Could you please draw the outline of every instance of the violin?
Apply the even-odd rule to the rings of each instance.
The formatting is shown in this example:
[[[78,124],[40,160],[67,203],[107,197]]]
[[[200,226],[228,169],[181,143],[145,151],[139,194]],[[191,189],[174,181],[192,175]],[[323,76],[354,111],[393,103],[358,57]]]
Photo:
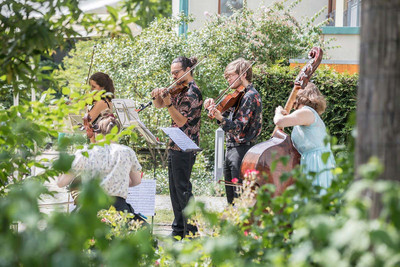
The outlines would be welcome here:
[[[241,85],[237,88],[236,88],[234,92],[225,96],[223,95],[230,89],[231,89],[234,84],[249,70],[256,61],[253,61],[243,72],[239,74],[237,78],[229,85],[229,87],[224,90],[214,101],[216,104],[216,109],[222,113],[226,111],[230,108],[236,105],[242,97],[246,88],[245,86]],[[208,114],[209,118],[213,119],[214,117],[213,112],[209,112]]]
[[[183,81],[178,81],[173,87],[169,87],[167,91],[165,92],[164,96],[169,93],[169,94],[174,95],[176,95],[180,93],[188,88],[188,83],[189,82],[181,80]]]
[[[206,57],[205,57],[199,61],[188,70],[180,77],[167,87],[167,92],[165,93],[171,93],[169,94],[174,95],[178,94],[188,87],[188,83],[182,79],[187,75],[187,74],[192,72],[192,70],[196,68],[200,63],[206,59]],[[156,98],[153,98],[152,100],[145,104],[141,104],[139,108],[135,111],[139,113],[149,106],[152,105],[152,101]]]
[[[93,137],[94,135],[94,130],[92,124],[90,123],[91,121],[91,116],[87,113],[86,113],[83,118],[83,126],[86,131],[87,136],[89,139]]]
[[[246,87],[242,85],[241,85],[232,93],[228,94],[222,98],[216,106],[215,109],[223,113],[229,109],[230,108],[236,105],[240,100],[244,94]],[[213,113],[209,113],[208,116],[209,118],[213,119],[214,117]]]

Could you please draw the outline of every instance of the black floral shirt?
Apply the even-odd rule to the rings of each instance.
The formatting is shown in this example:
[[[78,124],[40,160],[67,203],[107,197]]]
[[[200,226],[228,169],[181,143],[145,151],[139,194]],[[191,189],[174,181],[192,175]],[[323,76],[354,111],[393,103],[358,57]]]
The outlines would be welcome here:
[[[196,84],[193,79],[188,85],[188,89],[184,90],[180,93],[174,96],[171,96],[171,101],[174,106],[179,112],[181,114],[188,119],[186,123],[180,129],[192,140],[199,146],[199,139],[201,120],[201,111],[203,103],[202,93]],[[169,145],[170,149],[177,150],[182,150],[170,139]],[[172,119],[172,127],[178,127],[176,123]]]
[[[258,91],[250,84],[245,90],[245,92],[240,101],[239,105],[232,107],[223,114],[224,117],[221,123],[222,128],[226,133],[226,139],[227,143],[236,143],[241,144],[249,142],[254,143],[261,131],[262,125],[262,104],[261,97]]]

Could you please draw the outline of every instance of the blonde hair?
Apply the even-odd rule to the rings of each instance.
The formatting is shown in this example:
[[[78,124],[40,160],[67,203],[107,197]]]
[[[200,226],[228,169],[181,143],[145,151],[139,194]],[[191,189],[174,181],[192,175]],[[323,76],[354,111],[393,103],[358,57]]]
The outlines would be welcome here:
[[[111,131],[115,126],[118,128],[118,132],[119,132],[121,128],[121,124],[120,123],[116,118],[110,109],[107,109],[102,112],[101,113],[99,122],[97,123],[98,127],[98,132],[104,135],[105,135],[111,132]]]
[[[248,68],[251,64],[250,62],[242,58],[239,58],[228,64],[224,72],[224,75],[226,79],[228,75],[232,73],[235,73],[239,75]],[[250,67],[246,72],[246,80],[249,82],[253,81],[252,80],[252,67]]]
[[[301,90],[297,93],[296,102],[297,106],[300,105],[305,105],[310,107],[314,109],[320,115],[325,111],[326,107],[326,102],[325,98],[318,89],[314,83],[309,82],[305,88]]]

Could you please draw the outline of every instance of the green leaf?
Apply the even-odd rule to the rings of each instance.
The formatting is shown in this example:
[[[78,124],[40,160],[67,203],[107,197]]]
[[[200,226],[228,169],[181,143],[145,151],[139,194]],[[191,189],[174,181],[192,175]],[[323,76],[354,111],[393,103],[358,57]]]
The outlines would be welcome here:
[[[331,152],[325,152],[323,153],[322,153],[321,157],[322,159],[325,164],[327,163],[329,158],[331,154]]]
[[[67,87],[63,87],[62,90],[62,94],[67,95],[71,94],[70,93],[70,89]]]

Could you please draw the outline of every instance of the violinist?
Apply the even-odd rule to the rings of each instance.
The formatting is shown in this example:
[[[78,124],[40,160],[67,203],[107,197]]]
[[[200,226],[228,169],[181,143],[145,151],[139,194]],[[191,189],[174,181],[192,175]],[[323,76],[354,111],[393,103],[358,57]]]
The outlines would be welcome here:
[[[231,89],[241,91],[235,104],[223,113],[217,108],[214,99],[209,98],[205,100],[204,107],[217,121],[226,134],[226,149],[224,167],[225,186],[228,204],[233,204],[234,198],[238,198],[239,194],[237,187],[231,186],[232,179],[236,178],[239,183],[241,183],[240,174],[240,168],[242,160],[247,151],[255,144],[257,138],[261,131],[262,123],[262,103],[260,95],[251,83],[252,79],[252,72],[251,63],[242,58],[240,58],[228,64],[223,75],[230,85]],[[230,95],[225,96],[230,98]]]
[[[195,82],[193,78],[193,67],[197,62],[197,58],[187,58],[182,56],[173,60],[170,69],[173,80],[178,81],[175,87],[170,90],[163,88],[157,88],[152,91],[153,103],[156,108],[166,108],[172,120],[172,127],[178,127],[195,143],[199,146],[199,136],[201,112],[203,101],[202,94]],[[168,158],[169,187],[172,206],[174,214],[174,220],[172,224],[172,237],[179,236],[182,238],[191,232],[194,235],[197,231],[197,227],[188,223],[183,215],[183,211],[192,195],[192,185],[190,181],[190,177],[196,156],[195,152],[184,152],[171,140],[169,141]]]
[[[100,101],[93,101],[93,105],[89,109],[85,117],[84,122],[86,118],[90,124],[86,127],[90,127],[95,125],[100,117],[101,112],[107,109],[112,109],[112,103],[111,101],[114,96],[114,91],[115,91],[112,79],[105,73],[101,72],[97,72],[90,77],[89,82],[92,91],[94,90],[98,91],[105,90],[105,92],[102,96]],[[90,139],[91,143],[95,143],[94,135],[90,136],[90,129],[87,129],[88,137]]]

